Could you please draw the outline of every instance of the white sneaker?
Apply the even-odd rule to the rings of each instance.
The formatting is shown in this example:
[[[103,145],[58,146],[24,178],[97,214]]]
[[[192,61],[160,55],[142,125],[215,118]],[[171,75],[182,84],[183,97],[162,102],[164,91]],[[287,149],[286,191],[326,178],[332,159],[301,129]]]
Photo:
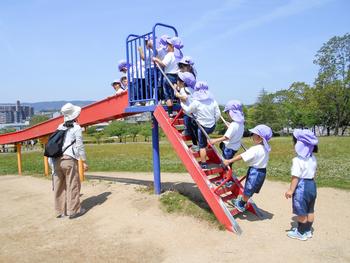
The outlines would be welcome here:
[[[313,236],[312,232],[310,231],[312,230],[305,232],[306,237],[309,239],[311,239]],[[298,229],[296,228],[292,228],[292,231],[296,231]]]
[[[304,234],[298,233],[300,232],[296,229],[294,229],[292,230],[287,232],[287,236],[291,238],[296,239],[303,241],[306,241],[308,239],[305,232]]]

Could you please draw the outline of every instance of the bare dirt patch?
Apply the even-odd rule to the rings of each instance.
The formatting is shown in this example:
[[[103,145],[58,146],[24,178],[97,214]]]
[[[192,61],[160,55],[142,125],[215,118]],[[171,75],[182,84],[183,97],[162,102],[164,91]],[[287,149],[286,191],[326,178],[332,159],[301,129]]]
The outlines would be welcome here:
[[[157,196],[135,191],[135,187],[152,184],[152,175],[148,173],[92,173],[100,176],[113,177],[115,181],[91,181],[83,183],[81,201],[88,211],[83,217],[72,220],[54,218],[53,201],[50,180],[26,176],[0,176],[0,262],[214,262],[350,262],[350,231],[348,225],[350,218],[349,204],[350,200],[350,192],[325,188],[319,189],[316,210],[315,232],[313,238],[305,242],[292,240],[285,236],[293,221],[290,202],[284,199],[283,194],[287,187],[285,183],[267,181],[262,190],[254,199],[258,206],[265,211],[266,220],[259,220],[253,216],[242,216],[237,220],[243,231],[242,235],[238,236],[226,231],[221,231],[205,222],[190,217],[164,213],[160,208]],[[202,198],[189,176],[185,174],[161,174],[165,188],[176,189],[188,195],[192,195],[191,199]]]

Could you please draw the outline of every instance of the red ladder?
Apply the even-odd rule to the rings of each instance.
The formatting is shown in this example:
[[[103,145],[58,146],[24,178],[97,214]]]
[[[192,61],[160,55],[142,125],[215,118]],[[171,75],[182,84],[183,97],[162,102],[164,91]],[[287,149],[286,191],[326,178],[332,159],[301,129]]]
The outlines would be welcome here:
[[[208,162],[209,169],[202,169],[197,160],[200,157],[198,152],[194,153],[186,142],[192,139],[187,136],[183,136],[181,132],[184,127],[183,118],[183,113],[181,110],[174,119],[170,119],[162,106],[158,105],[153,113],[170,142],[189,173],[197,185],[199,189],[217,218],[229,231],[239,234],[242,232],[234,216],[240,213],[237,209],[233,207],[230,201],[237,198],[237,196],[243,194],[244,188],[241,182],[246,178],[244,177],[239,180],[234,174],[231,168],[223,168],[221,164],[221,159],[212,145],[208,144],[207,149]],[[247,205],[247,210],[261,218],[262,216],[259,210],[250,198]],[[232,181],[232,186],[228,187],[225,185],[227,181]]]

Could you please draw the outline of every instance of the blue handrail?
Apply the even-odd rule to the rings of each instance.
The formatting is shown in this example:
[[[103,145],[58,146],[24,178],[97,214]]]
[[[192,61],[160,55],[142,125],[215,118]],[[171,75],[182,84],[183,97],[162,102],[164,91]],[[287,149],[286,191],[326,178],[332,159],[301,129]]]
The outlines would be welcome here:
[[[147,102],[153,101],[156,106],[158,103],[158,78],[160,75],[154,64],[152,68],[152,55],[148,48],[146,46],[146,37],[150,38],[152,36],[153,44],[153,54],[157,54],[156,43],[157,33],[157,29],[162,27],[170,29],[174,31],[175,36],[179,36],[175,27],[161,23],[156,23],[153,27],[151,32],[142,35],[130,34],[126,39],[126,59],[130,66],[130,68],[127,73],[129,84],[129,105],[134,107],[136,103],[140,103],[144,105]],[[138,47],[142,48],[144,55],[144,61],[138,51]]]

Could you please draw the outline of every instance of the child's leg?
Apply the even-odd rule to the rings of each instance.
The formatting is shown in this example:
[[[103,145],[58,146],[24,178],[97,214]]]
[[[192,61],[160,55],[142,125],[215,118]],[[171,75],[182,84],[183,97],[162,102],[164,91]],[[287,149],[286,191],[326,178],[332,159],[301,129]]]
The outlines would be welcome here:
[[[306,224],[307,224],[306,228],[306,232],[307,232],[311,231],[314,220],[314,213],[311,213],[307,215],[307,220]]]
[[[198,138],[200,150],[200,155],[201,163],[204,164],[206,163],[206,158],[207,156],[206,151],[207,143],[207,139],[205,135],[201,129],[199,127],[198,130]],[[215,129],[215,124],[213,127],[209,128],[203,127],[203,128],[208,135],[212,133]]]

